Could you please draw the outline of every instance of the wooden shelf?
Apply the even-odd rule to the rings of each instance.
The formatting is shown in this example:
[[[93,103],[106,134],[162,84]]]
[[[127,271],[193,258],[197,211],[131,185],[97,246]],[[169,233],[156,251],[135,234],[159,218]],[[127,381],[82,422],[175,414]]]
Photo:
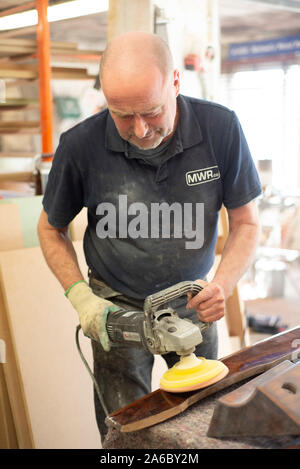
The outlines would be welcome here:
[[[38,121],[0,121],[0,135],[4,135],[16,133],[29,134],[39,134],[40,132],[40,122]]]
[[[37,67],[36,65],[30,65],[24,64],[22,65],[13,63],[8,61],[9,62],[4,62],[0,63],[0,79],[11,78],[36,79],[38,78],[38,74]]]
[[[23,79],[38,79],[38,66],[34,64],[29,65],[27,64],[17,64],[10,62],[4,62],[0,64],[0,79],[10,78]],[[63,67],[58,67],[56,66],[51,68],[51,74],[53,79],[84,80],[92,80],[96,78],[96,75],[89,75],[87,70],[85,68]]]
[[[18,182],[30,182],[33,180],[33,176],[31,172],[9,172],[5,173],[0,172],[0,182],[5,181],[5,182],[9,181]]]
[[[52,67],[51,70],[53,79],[62,79],[75,80],[79,79],[82,80],[95,80],[97,75],[89,75],[87,70],[86,69],[62,67]]]
[[[16,99],[8,99],[7,98],[5,102],[0,102],[0,112],[3,112],[19,110],[25,111],[26,110],[36,109],[39,108],[39,102],[38,100],[30,99],[14,98]]]
[[[37,41],[33,40],[9,39],[0,37],[0,59],[3,58],[12,60],[22,58],[30,57],[37,58]],[[103,51],[93,50],[79,50],[77,44],[64,42],[52,41],[50,44],[50,53],[51,57],[55,58],[59,57],[64,58],[70,58],[82,60],[90,60],[99,61]]]
[[[0,152],[0,158],[32,158],[36,156],[38,154],[35,152]]]
[[[0,34],[0,46],[13,46],[22,48],[23,47],[30,48],[35,51],[36,51],[37,47],[37,41],[34,39],[10,39],[2,38],[2,34]],[[60,49],[77,50],[78,48],[76,43],[65,42],[55,41],[51,41],[51,48],[56,49]]]
[[[50,80],[95,80],[98,75],[90,75],[84,65],[79,68],[71,64],[75,61],[77,66],[79,62],[99,62],[103,51],[93,50],[81,50],[76,43],[56,41],[50,41],[49,26],[47,18],[47,10],[48,0],[37,0],[2,12],[0,16],[4,16],[13,11],[25,11],[29,9],[36,8],[38,15],[38,26],[29,27],[0,33],[0,79],[8,81],[7,86],[18,83],[27,83],[36,81],[39,88],[39,100],[21,99],[9,99],[5,102],[0,104],[0,116],[9,111],[25,111],[38,108],[40,112],[40,120],[28,121],[21,117],[22,121],[13,118],[9,120],[0,120],[0,136],[18,134],[41,135],[42,145],[41,154],[53,154],[52,130],[52,102]],[[0,181],[29,181],[29,174],[2,172],[0,176]],[[10,157],[14,158],[25,157],[34,157],[36,153],[28,152],[5,152],[0,152],[0,158]],[[36,33],[36,39],[22,39],[17,37],[26,33]],[[71,66],[52,66],[50,61],[65,62]]]

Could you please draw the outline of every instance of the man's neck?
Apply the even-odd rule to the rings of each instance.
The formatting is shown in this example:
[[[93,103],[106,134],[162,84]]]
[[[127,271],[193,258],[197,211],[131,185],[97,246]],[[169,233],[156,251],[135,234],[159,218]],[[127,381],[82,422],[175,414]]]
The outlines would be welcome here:
[[[159,145],[158,148],[172,138],[174,134],[176,131],[179,118],[179,107],[177,103],[176,104],[176,113],[174,121],[173,130],[167,137],[165,137]]]

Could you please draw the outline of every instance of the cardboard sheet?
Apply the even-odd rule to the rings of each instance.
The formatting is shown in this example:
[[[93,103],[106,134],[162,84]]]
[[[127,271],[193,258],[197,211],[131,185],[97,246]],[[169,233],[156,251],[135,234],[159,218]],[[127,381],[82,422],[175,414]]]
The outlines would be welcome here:
[[[0,204],[0,251],[22,248],[24,247],[21,222],[19,212],[18,206],[12,203]]]
[[[75,241],[82,240],[87,226],[87,209],[85,206],[79,213],[72,221],[70,224],[70,236],[73,241]]]
[[[93,385],[78,353],[75,342],[75,330],[78,323],[77,313],[65,297],[62,288],[47,266],[39,247],[0,252],[1,283],[4,293],[4,300],[11,334],[21,375],[25,398],[32,429],[34,444],[37,449],[58,449],[97,448],[101,447],[93,406]],[[91,363],[91,352],[90,341],[80,333],[80,338],[82,350],[89,363]],[[87,272],[82,247],[82,241],[74,242],[83,274]]]
[[[39,242],[37,232],[37,225],[40,215],[42,208],[42,200],[43,196],[34,196],[32,197],[19,197],[8,199],[4,199],[0,201],[0,212],[3,208],[2,207],[8,203],[13,204],[17,206],[21,224],[21,229],[23,241],[23,248],[38,246]],[[15,233],[17,231],[11,226],[11,233]],[[18,246],[14,247],[17,248]]]

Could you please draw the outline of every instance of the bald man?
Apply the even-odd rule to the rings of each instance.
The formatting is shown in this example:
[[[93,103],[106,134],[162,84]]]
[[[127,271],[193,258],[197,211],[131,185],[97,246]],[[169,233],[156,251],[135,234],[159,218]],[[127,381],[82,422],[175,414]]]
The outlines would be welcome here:
[[[42,249],[49,266],[60,282],[68,298],[78,313],[81,326],[85,334],[92,339],[94,373],[103,393],[107,412],[112,412],[150,392],[153,355],[140,348],[111,347],[106,330],[106,315],[116,307],[131,309],[142,308],[146,296],[185,280],[195,280],[205,288],[191,300],[180,299],[171,304],[182,317],[214,323],[203,335],[203,342],[196,349],[197,356],[217,358],[217,341],[216,322],[225,315],[225,302],[233,288],[250,264],[258,241],[259,225],[255,199],[261,192],[260,182],[239,122],[234,112],[217,104],[180,95],[180,73],[175,69],[167,44],[154,34],[131,32],[114,39],[108,46],[101,60],[100,80],[109,108],[87,119],[61,135],[46,189],[38,230]],[[89,272],[89,285],[85,282],[68,234],[68,225],[84,206],[88,208],[88,224],[84,238],[84,250]],[[207,284],[206,277],[214,261],[218,216],[222,203],[227,207],[230,230],[221,261],[212,281]],[[95,405],[97,421],[102,438],[106,435],[105,412],[95,394]],[[173,353],[164,356],[169,367],[179,358]]]

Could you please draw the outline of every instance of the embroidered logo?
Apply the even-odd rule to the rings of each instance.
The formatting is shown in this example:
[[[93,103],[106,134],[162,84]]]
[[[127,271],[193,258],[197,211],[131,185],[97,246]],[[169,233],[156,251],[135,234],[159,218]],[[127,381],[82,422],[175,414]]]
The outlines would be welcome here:
[[[188,186],[191,186],[205,183],[210,182],[216,180],[220,178],[220,174],[218,166],[212,166],[214,167],[210,167],[196,170],[187,172],[186,175],[186,182]]]

